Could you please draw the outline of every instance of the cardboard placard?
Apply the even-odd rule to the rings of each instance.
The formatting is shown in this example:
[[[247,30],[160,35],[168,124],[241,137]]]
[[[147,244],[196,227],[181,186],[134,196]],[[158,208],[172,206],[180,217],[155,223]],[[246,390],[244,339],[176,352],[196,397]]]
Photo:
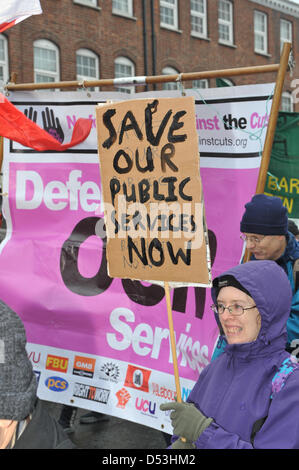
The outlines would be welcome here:
[[[96,112],[99,157],[107,236],[107,249],[108,271],[111,277],[172,282],[194,283],[210,285],[206,239],[204,231],[204,217],[202,187],[199,171],[199,160],[198,139],[195,123],[195,106],[193,97],[182,97],[178,98],[139,99],[97,105]]]

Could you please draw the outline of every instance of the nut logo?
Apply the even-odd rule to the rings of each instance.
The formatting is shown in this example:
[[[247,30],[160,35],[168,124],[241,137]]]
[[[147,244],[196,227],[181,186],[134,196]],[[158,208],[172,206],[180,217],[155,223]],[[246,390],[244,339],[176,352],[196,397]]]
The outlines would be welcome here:
[[[83,377],[93,378],[95,368],[95,364],[96,360],[93,358],[84,357],[80,356],[75,356],[74,364],[73,369],[73,374],[76,375],[85,376]]]
[[[68,364],[68,358],[61,357],[52,355],[48,355],[47,358],[46,365],[46,369],[53,370],[58,372],[62,372],[66,373],[67,372]]]

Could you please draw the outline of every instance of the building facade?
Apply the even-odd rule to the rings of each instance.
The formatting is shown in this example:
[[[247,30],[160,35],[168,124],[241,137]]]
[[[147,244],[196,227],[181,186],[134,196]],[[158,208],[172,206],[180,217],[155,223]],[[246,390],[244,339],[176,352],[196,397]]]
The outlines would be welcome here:
[[[289,0],[39,0],[44,13],[29,18],[0,35],[0,81],[7,82],[14,72],[18,83],[45,82],[97,79],[109,79],[130,76],[148,76],[218,70],[222,69],[279,63],[283,41],[292,42],[292,52],[295,62],[292,74],[288,73],[285,81],[281,109],[289,111],[299,111],[296,96],[297,76],[299,80],[299,5]],[[234,77],[226,82],[233,85],[268,82],[276,80],[276,73]],[[185,82],[185,87],[216,87],[215,78]],[[148,85],[155,89],[178,87],[176,83]],[[121,87],[129,93],[133,87]]]

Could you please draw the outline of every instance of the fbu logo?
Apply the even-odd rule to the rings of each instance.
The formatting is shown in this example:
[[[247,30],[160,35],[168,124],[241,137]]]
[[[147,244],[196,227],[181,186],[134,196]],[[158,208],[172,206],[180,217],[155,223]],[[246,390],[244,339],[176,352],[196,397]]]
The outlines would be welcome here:
[[[68,383],[66,380],[59,377],[48,377],[45,382],[45,384],[47,387],[49,389],[53,391],[58,392],[65,391],[68,387]]]
[[[52,355],[48,355],[47,358],[46,365],[46,369],[55,370],[53,371],[60,372],[67,372],[68,364],[68,358],[61,357]]]

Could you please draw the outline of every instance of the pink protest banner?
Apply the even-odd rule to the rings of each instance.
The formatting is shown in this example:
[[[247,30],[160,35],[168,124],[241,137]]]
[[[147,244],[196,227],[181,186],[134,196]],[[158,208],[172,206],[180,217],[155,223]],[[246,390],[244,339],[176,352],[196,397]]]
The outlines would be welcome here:
[[[40,153],[5,140],[3,171],[3,211],[7,226],[6,235],[0,246],[0,297],[23,318],[28,338],[28,352],[39,380],[38,395],[43,399],[95,410],[171,432],[169,417],[158,409],[161,402],[174,399],[175,389],[168,325],[163,287],[146,282],[127,279],[110,278],[107,273],[106,242],[103,217],[95,122],[95,105],[107,99],[127,99],[127,95],[96,93],[89,97],[84,93],[55,93],[55,104],[52,93],[13,94],[10,99],[22,112],[31,107],[37,112],[37,123],[42,127],[42,113],[47,108],[52,110],[59,121],[64,141],[69,141],[77,118],[89,118],[93,125],[87,140],[75,147],[61,152]],[[266,127],[257,118],[270,112],[269,98],[273,85],[249,87],[235,87],[230,98],[227,89],[194,91],[197,125],[201,158],[201,173],[210,243],[213,276],[239,262],[242,246],[239,236],[239,221],[245,204],[254,193]],[[172,289],[171,299],[183,401],[187,397],[198,375],[209,362],[217,337],[217,326],[211,310],[210,289],[188,286]],[[244,129],[225,129],[235,122],[241,123]],[[250,138],[255,131],[261,131],[257,139]]]

